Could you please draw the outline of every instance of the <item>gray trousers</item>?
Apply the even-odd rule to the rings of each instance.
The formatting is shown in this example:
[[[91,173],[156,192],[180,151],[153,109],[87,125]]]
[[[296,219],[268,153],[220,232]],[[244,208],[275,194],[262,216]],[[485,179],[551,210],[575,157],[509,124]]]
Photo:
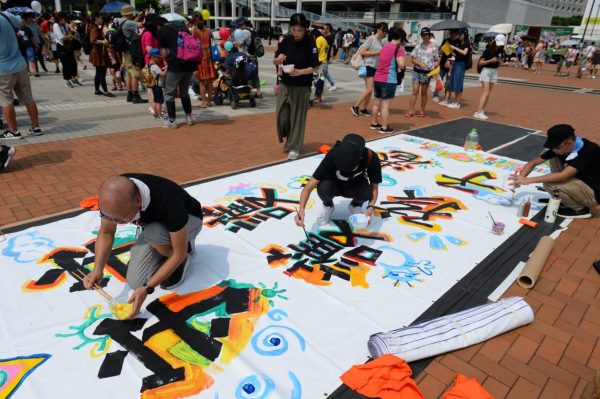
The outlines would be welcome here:
[[[126,281],[129,286],[134,289],[138,288],[144,285],[162,264],[166,258],[159,253],[150,245],[151,243],[166,244],[170,244],[170,237],[169,232],[162,223],[151,223],[145,227],[131,248],[130,255],[130,260],[127,269]],[[196,237],[202,229],[202,219],[188,214],[188,241],[193,249]]]
[[[284,147],[285,151],[295,150],[300,152],[304,142],[305,129],[311,89],[310,87],[288,86],[280,84],[276,100],[277,129],[279,141],[281,143],[285,137],[286,141]]]
[[[581,180],[576,178],[570,178],[567,182],[561,183],[545,183],[544,187],[551,195],[555,190],[561,200],[561,206],[577,210],[581,210],[584,208],[594,209],[598,206],[593,189]],[[565,169],[563,163],[556,157],[549,160],[550,169],[552,173],[560,172]]]
[[[190,97],[188,92],[190,84],[193,74],[193,72],[172,72],[170,71],[166,74],[164,88],[164,92],[165,102],[171,101],[175,101],[178,86],[179,88],[179,95],[181,99]]]

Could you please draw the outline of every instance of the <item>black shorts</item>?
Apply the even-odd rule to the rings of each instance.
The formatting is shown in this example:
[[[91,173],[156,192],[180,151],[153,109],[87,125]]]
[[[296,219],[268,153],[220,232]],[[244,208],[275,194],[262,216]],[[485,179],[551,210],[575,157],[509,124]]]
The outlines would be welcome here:
[[[153,98],[153,100],[155,103],[162,104],[164,103],[164,99],[163,88],[160,86],[157,85],[152,88]]]
[[[367,77],[373,78],[374,77],[376,72],[376,68],[370,67],[371,66],[366,66],[367,73],[366,76]]]

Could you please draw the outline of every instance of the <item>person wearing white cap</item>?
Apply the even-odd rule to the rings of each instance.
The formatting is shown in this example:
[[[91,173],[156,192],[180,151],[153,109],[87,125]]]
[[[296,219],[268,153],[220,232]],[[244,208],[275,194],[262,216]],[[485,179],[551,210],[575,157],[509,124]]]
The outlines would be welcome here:
[[[501,63],[503,53],[506,42],[506,37],[499,33],[492,42],[486,48],[479,60],[477,69],[480,73],[479,81],[482,83],[483,92],[479,102],[479,106],[477,111],[474,115],[475,118],[484,120],[489,118],[485,114],[484,110],[486,106],[493,88],[498,79],[498,69]]]

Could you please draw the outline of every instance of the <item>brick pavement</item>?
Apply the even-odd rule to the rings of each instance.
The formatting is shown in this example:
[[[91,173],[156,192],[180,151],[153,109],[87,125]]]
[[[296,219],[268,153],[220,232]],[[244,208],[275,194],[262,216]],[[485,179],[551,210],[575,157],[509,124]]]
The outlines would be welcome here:
[[[497,398],[578,398],[600,363],[600,278],[591,267],[592,260],[599,258],[600,219],[574,221],[559,237],[537,285],[529,291],[513,285],[505,295],[523,295],[535,311],[536,319],[534,323],[481,344],[439,357],[416,379],[427,398],[436,398],[449,386],[455,373],[460,372],[478,379]],[[174,131],[158,128],[20,146],[8,172],[0,174],[0,226],[77,207],[81,198],[95,194],[105,176],[126,171],[142,171],[159,174],[183,182],[286,159],[276,139],[273,114],[261,114],[233,119],[209,121]],[[600,113],[592,111],[600,106],[600,96],[500,85],[493,91],[488,110],[491,121],[544,130],[556,123],[569,122],[584,136],[600,142]],[[320,143],[331,143],[349,131],[357,131],[369,139],[380,136],[368,129],[369,119],[351,117],[348,104],[335,104],[311,109],[303,153],[313,152]],[[407,119],[403,116],[409,99],[405,96],[394,100],[391,121],[394,127],[403,131],[473,114],[480,94],[480,89],[467,89],[464,96],[466,106],[460,110],[453,110],[431,103],[427,117]]]

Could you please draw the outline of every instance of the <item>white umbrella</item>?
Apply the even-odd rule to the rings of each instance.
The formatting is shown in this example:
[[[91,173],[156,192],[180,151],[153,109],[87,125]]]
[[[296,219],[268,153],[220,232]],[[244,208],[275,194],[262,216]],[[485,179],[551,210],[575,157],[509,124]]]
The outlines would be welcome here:
[[[160,16],[171,22],[174,21],[185,21],[185,17],[182,16],[176,13],[165,13],[167,14],[163,14]]]
[[[511,33],[513,29],[513,24],[505,23],[501,23],[503,24],[498,24],[493,26],[489,28],[488,32],[500,33],[507,34]]]

